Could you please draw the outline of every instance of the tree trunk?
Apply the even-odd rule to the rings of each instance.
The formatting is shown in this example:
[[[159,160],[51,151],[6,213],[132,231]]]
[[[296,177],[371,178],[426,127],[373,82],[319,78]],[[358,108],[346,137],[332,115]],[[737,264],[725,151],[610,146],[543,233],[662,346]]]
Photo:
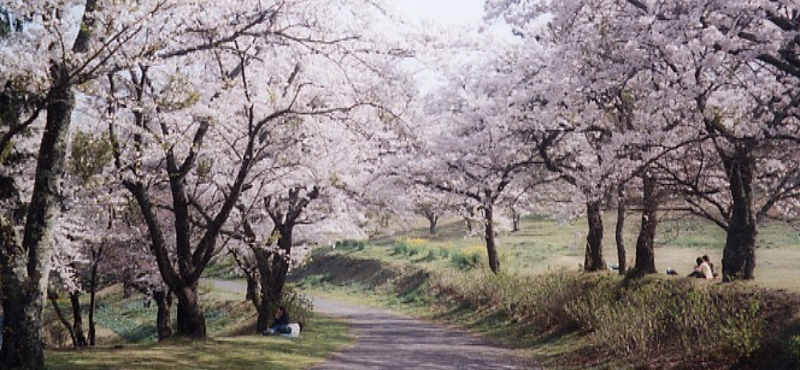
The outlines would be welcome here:
[[[41,336],[42,324],[41,317],[43,298],[36,289],[27,284],[22,284],[16,280],[16,276],[10,275],[5,270],[2,282],[4,291],[3,296],[4,328],[2,349],[0,349],[0,364],[3,369],[44,369],[43,344]]]
[[[43,341],[41,335],[43,306],[48,283],[52,250],[52,227],[59,211],[57,206],[61,196],[60,183],[64,170],[67,151],[67,139],[75,100],[68,81],[68,72],[64,66],[53,65],[51,71],[53,83],[47,96],[47,116],[38,155],[33,192],[26,216],[23,239],[21,245],[12,226],[3,218],[0,233],[0,270],[2,274],[2,301],[6,323],[3,346],[0,350],[0,368],[7,370],[21,369],[36,370],[44,368]]]
[[[273,254],[263,248],[259,247],[254,249],[254,257],[255,255],[257,274],[260,281],[258,285],[258,292],[253,303],[256,304],[258,314],[256,326],[256,330],[260,333],[268,328],[269,321],[274,310],[273,303],[267,298],[269,295],[269,288],[272,278],[271,265],[270,261]]]
[[[520,212],[512,211],[512,232],[519,232],[521,229],[520,225],[521,223],[521,216]]]
[[[276,225],[274,233],[279,233],[278,243],[278,247],[281,253],[271,253],[269,258],[256,258],[259,265],[259,272],[262,276],[261,283],[261,304],[259,309],[257,323],[257,330],[260,332],[266,330],[272,318],[273,314],[280,303],[282,296],[288,271],[293,237],[293,223],[289,223],[282,225]]]
[[[95,310],[96,306],[96,292],[93,288],[90,293],[90,303],[88,315],[89,323],[89,328],[87,338],[89,346],[96,346],[96,323],[94,317]]]
[[[618,270],[620,275],[624,275],[627,271],[626,252],[624,242],[624,227],[626,208],[624,192],[624,186],[620,185],[618,188],[618,195],[617,199],[618,203],[617,212],[617,219],[615,229],[615,239],[617,248],[618,262]]]
[[[467,216],[463,218],[465,223],[466,224],[468,236],[472,236],[474,232],[473,219],[474,221],[474,208],[468,205],[464,205],[467,212]]]
[[[755,258],[755,249],[758,231],[756,221],[756,217],[753,206],[753,193],[752,184],[755,167],[755,160],[748,146],[739,146],[733,156],[723,156],[723,164],[727,173],[732,202],[732,210],[727,232],[727,236],[722,259],[724,281],[742,280],[750,280],[754,278]]]
[[[174,292],[178,300],[177,307],[177,331],[179,335],[186,336],[193,339],[206,339],[206,328],[204,314],[199,299],[197,291],[197,284],[196,282],[190,286],[186,286]]]
[[[439,217],[437,213],[432,211],[433,212],[428,212],[426,213],[426,217],[429,223],[429,231],[430,235],[436,235],[436,228],[438,221]]]
[[[272,273],[271,278],[271,282],[267,289],[268,295],[261,299],[268,302],[264,307],[269,307],[267,313],[270,319],[274,318],[272,314],[281,302],[287,274],[289,266],[289,254],[281,255],[277,254],[272,256],[271,267]]]
[[[4,316],[1,306],[0,309],[0,348],[2,348],[3,344],[4,323]],[[0,301],[2,298],[3,297],[0,297]]]
[[[256,269],[252,269],[251,273],[246,274],[247,289],[246,292],[246,299],[252,302],[256,310],[260,309],[261,304],[260,281],[260,275]]]
[[[103,256],[103,251],[104,247],[100,245],[97,250],[92,249],[92,267],[90,277],[89,286],[90,300],[88,316],[89,323],[88,338],[88,343],[91,347],[96,345],[96,325],[94,316],[96,305],[97,277],[97,273],[100,262]]]
[[[588,272],[600,271],[605,269],[606,265],[603,256],[603,247],[602,243],[603,233],[603,225],[601,207],[602,202],[601,200],[587,202],[587,211],[588,231],[585,258],[584,270]]]
[[[496,243],[493,219],[493,204],[488,204],[484,206],[485,239],[490,268],[493,273],[498,274],[500,273],[500,264],[496,247]]]
[[[83,324],[81,308],[80,303],[80,296],[78,292],[70,293],[70,299],[73,316],[73,330],[75,338],[76,347],[84,347],[88,344],[83,330]]]
[[[78,343],[73,329],[70,325],[59,305],[57,301],[59,297],[58,294],[51,290],[48,294],[48,298],[52,305],[57,317],[67,331],[69,335],[72,342],[73,347],[78,347]]]
[[[656,180],[652,175],[645,173],[642,178],[643,180],[643,205],[641,227],[636,246],[636,254],[635,269],[640,274],[649,274],[658,273],[655,266],[654,241],[658,221],[657,216],[658,203],[656,185]]]
[[[276,302],[280,301],[285,286],[286,278],[289,269],[291,252],[293,229],[294,225],[285,225],[281,230],[281,236],[278,242],[278,246],[283,254],[273,257],[272,262],[272,280],[270,288],[269,286],[270,296],[267,298]]]
[[[157,306],[157,326],[158,340],[160,341],[172,336],[172,331],[170,323],[170,313],[172,302],[172,295],[171,291],[156,290],[152,293]]]

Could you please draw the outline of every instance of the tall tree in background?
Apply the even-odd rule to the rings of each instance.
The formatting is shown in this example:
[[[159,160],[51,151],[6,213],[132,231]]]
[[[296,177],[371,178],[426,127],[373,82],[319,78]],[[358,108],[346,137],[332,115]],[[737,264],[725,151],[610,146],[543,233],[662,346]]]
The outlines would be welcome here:
[[[437,117],[434,122],[424,121],[425,127],[419,127],[420,137],[419,150],[415,159],[406,161],[405,170],[416,183],[476,204],[484,227],[483,233],[490,268],[493,273],[500,273],[500,262],[497,249],[497,212],[501,207],[501,201],[511,199],[507,195],[509,191],[517,192],[529,187],[531,183],[543,183],[553,180],[549,178],[534,178],[530,169],[537,164],[537,148],[526,143],[514,130],[517,121],[504,116],[509,99],[508,91],[503,89],[504,84],[516,77],[516,73],[507,61],[501,61],[497,64],[487,63],[464,67],[453,67],[451,84],[436,92],[425,115]],[[485,58],[495,52],[504,53],[503,49],[496,51],[488,51],[480,56]]]

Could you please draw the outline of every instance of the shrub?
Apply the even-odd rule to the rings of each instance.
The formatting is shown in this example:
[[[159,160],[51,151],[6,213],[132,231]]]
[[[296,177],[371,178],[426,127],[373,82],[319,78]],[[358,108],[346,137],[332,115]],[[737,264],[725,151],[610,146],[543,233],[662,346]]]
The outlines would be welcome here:
[[[366,246],[366,241],[360,240],[344,239],[346,240],[337,241],[334,246],[335,248],[343,250],[362,251]]]
[[[598,279],[598,284],[591,284],[583,296],[570,310],[581,327],[594,332],[595,339],[605,347],[616,352],[632,355],[643,361],[668,349],[676,349],[690,356],[706,359],[731,355],[749,355],[759,347],[763,319],[759,305],[760,298],[756,292],[737,285],[716,285],[698,284],[686,279],[643,278],[632,283],[616,282],[612,278]]]
[[[530,325],[541,333],[556,330],[580,330],[590,333],[598,348],[623,355],[636,362],[645,363],[655,356],[667,353],[679,353],[688,359],[716,360],[750,355],[758,349],[764,336],[765,315],[760,304],[762,298],[756,290],[737,284],[705,284],[686,279],[666,279],[658,277],[624,280],[614,275],[595,275],[561,272],[534,277],[496,275],[482,271],[442,273],[432,281],[431,288],[434,294],[453,297],[464,306],[486,314],[502,314],[510,320]]]
[[[412,257],[423,254],[429,250],[424,245],[420,243],[420,239],[408,239],[404,240],[395,242],[392,248],[392,256],[405,256]]]
[[[394,256],[404,256],[409,255],[409,253],[410,247],[406,244],[402,242],[395,242],[393,246],[392,247],[392,253],[390,253]]]
[[[301,323],[301,325],[305,327],[308,325],[309,321],[313,314],[313,302],[305,296],[300,294],[289,286],[284,288],[281,300],[281,305],[285,307],[290,316],[292,321]]]
[[[484,257],[482,248],[471,247],[460,251],[453,251],[449,253],[451,262],[460,270],[469,270],[483,265]]]

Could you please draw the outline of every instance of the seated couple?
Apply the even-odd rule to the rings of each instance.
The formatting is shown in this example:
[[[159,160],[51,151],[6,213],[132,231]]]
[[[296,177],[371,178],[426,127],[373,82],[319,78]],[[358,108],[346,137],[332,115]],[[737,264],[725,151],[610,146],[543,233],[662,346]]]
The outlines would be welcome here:
[[[717,275],[714,271],[713,264],[707,254],[696,259],[696,265],[693,271],[687,276],[698,278],[713,279],[717,277]]]

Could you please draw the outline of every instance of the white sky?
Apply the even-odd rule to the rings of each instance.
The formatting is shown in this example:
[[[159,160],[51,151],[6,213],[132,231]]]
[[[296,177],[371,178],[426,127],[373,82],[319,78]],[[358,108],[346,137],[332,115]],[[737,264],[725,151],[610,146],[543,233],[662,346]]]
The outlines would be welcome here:
[[[484,0],[390,0],[405,15],[415,19],[427,20],[443,24],[477,24],[482,22]]]
[[[503,22],[492,22],[488,27],[484,27],[484,4],[486,0],[385,0],[398,10],[399,15],[413,22],[430,22],[441,26],[472,27],[477,32],[481,30],[487,30],[502,40],[512,40],[511,27]],[[421,90],[425,93],[439,86],[444,82],[441,77],[432,71],[412,62],[408,62],[411,69],[417,69],[416,76]]]

